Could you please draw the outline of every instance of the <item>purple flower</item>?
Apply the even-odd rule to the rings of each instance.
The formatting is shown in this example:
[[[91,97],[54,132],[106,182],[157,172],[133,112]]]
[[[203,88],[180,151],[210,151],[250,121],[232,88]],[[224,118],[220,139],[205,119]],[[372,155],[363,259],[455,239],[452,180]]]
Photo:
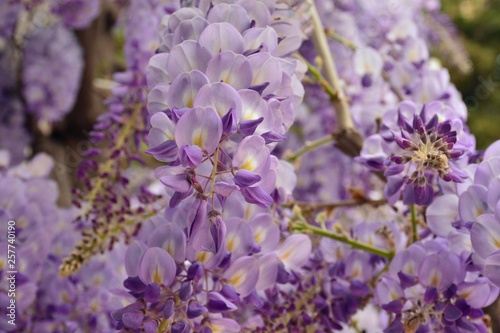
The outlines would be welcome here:
[[[182,116],[177,124],[175,131],[175,140],[180,150],[179,155],[181,161],[184,166],[188,165],[192,167],[200,165],[203,154],[212,154],[218,146],[222,133],[222,123],[215,110],[209,107],[196,107],[187,111]]]
[[[170,286],[174,279],[176,271],[176,265],[170,254],[163,249],[156,247],[152,247],[145,252],[140,262],[139,275],[140,279],[146,284],[156,283],[160,285]]]
[[[29,112],[34,114],[39,119],[50,121],[60,120],[73,107],[79,87],[83,68],[83,57],[81,49],[74,35],[62,25],[57,24],[52,26],[39,29],[36,34],[25,43],[24,51],[23,84],[24,82],[23,92]]]
[[[252,257],[247,256],[243,256],[235,260],[228,269],[224,272],[223,277],[229,285],[233,286],[237,293],[239,293],[241,297],[246,297],[255,290],[258,281],[259,273],[259,267],[256,259]]]
[[[97,16],[101,7],[101,0],[84,0],[70,0],[60,1],[52,0],[52,10],[54,13],[62,18],[64,25],[70,28],[81,29],[88,27]]]
[[[385,171],[385,175],[389,177],[401,173],[405,170],[405,165],[408,165],[407,171],[409,174],[403,194],[403,201],[408,204],[415,203],[422,205],[429,205],[434,197],[434,191],[432,177],[436,174],[446,182],[454,182],[461,183],[466,176],[463,172],[453,165],[452,160],[461,156],[465,151],[454,149],[454,145],[457,141],[457,131],[453,130],[451,121],[440,122],[435,109],[440,107],[434,103],[424,106],[420,114],[416,114],[416,106],[409,102],[405,102],[400,105],[397,120],[400,132],[393,132],[395,142],[403,151],[390,157],[392,164]],[[413,115],[412,122],[407,120]],[[434,113],[430,119],[427,118]]]

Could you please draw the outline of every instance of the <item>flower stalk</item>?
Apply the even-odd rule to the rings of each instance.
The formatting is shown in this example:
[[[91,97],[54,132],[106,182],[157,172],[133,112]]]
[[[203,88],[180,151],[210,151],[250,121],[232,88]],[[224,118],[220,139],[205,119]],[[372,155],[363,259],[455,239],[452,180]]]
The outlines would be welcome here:
[[[304,220],[300,219],[293,222],[292,228],[297,231],[302,232],[307,232],[315,234],[321,236],[330,238],[344,243],[349,245],[354,248],[374,254],[391,260],[394,255],[393,252],[384,250],[362,242],[357,241],[348,237],[347,235],[335,233],[331,231],[327,230],[311,225]]]
[[[331,134],[329,134],[325,136],[313,141],[307,141],[304,146],[294,153],[290,155],[287,159],[290,163],[292,163],[296,162],[298,158],[305,154],[315,150],[316,149],[323,146],[328,143],[333,142],[335,138],[335,135]]]

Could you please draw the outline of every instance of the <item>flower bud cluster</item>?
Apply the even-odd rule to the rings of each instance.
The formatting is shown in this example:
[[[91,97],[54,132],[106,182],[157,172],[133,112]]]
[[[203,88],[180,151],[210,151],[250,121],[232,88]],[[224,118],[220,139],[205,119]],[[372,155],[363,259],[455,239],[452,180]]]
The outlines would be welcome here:
[[[148,109],[151,114],[151,129],[149,133],[149,153],[170,165],[157,169],[157,176],[166,186],[175,191],[170,202],[172,208],[183,199],[194,194],[218,199],[222,204],[234,192],[240,192],[247,202],[265,207],[273,204],[277,170],[280,164],[277,158],[270,154],[276,143],[284,140],[286,132],[292,123],[294,107],[301,101],[302,91],[297,73],[302,68],[298,60],[287,57],[300,46],[301,38],[299,29],[283,16],[281,11],[257,1],[230,4],[220,3],[205,7],[181,8],[165,19],[161,27],[162,40],[159,53],[151,58],[148,70],[148,83],[151,88],[148,101]]]
[[[56,202],[59,194],[56,183],[47,178],[55,163],[47,154],[38,154],[31,161],[9,166],[9,154],[5,151],[0,151],[0,183],[3,189],[0,194],[0,213],[2,233],[7,236],[7,221],[14,221],[15,235],[14,242],[8,242],[6,237],[2,237],[0,244],[4,249],[10,248],[9,254],[14,254],[14,260],[7,261],[7,250],[0,260],[0,302],[2,306],[2,316],[0,320],[0,331],[5,332],[68,332],[80,327],[86,327],[97,332],[112,332],[112,323],[107,313],[121,304],[112,295],[109,290],[124,277],[116,270],[122,265],[119,259],[121,250],[115,251],[108,257],[93,258],[89,265],[71,279],[59,277],[57,268],[63,259],[74,247],[79,235],[78,229],[67,229],[68,222],[75,218],[76,210],[58,208]],[[16,300],[15,306],[17,314],[14,326],[6,322],[10,319],[5,312],[12,298]],[[13,295],[7,278],[8,271],[18,271],[15,275],[15,299]],[[114,264],[107,261],[115,257]]]

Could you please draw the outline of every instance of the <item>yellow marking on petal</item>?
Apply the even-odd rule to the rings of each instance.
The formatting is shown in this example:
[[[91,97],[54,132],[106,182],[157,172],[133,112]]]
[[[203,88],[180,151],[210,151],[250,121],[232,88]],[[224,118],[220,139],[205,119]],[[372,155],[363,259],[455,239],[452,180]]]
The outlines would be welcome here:
[[[466,291],[459,294],[460,298],[466,299],[470,297],[471,293],[471,291],[469,290]]]
[[[500,249],[500,239],[494,238],[494,246],[499,249]]]
[[[226,247],[226,248],[228,252],[232,252],[235,250],[239,243],[239,239],[237,236],[233,235],[232,235],[228,237],[227,236]]]
[[[100,309],[99,304],[95,301],[94,300],[91,304],[90,308],[92,312],[97,313],[101,310]]]
[[[290,249],[286,251],[280,255],[279,254],[279,258],[281,261],[285,261],[287,260],[292,256],[293,250],[294,249]]]
[[[415,273],[412,265],[406,265],[404,268],[405,272],[406,271],[405,273],[411,275],[415,275]]]
[[[441,278],[441,274],[438,272],[434,272],[432,275],[431,282],[430,280],[430,285],[436,287],[439,285]]]
[[[234,286],[238,286],[245,281],[245,270],[241,269],[240,268],[228,281],[228,283]]]
[[[265,229],[261,227],[257,227],[254,233],[254,241],[258,244],[259,244],[264,240],[265,236]]]
[[[342,249],[339,247],[337,247],[335,251],[336,258],[339,259],[339,260],[344,258],[344,255]]]
[[[190,97],[185,103],[186,105],[186,107],[191,108],[193,107],[194,103],[193,98]]]
[[[354,278],[358,278],[361,274],[361,266],[360,268],[359,264],[355,264],[353,268],[352,276],[350,277]]]
[[[66,303],[69,303],[71,300],[67,293],[63,291],[61,294],[61,296],[60,296],[62,301]]]
[[[196,255],[196,261],[198,261],[203,264],[208,260],[210,256],[209,256],[208,252],[198,252]]]
[[[17,225],[17,227],[21,228],[25,228],[27,224],[27,220],[25,218],[22,218],[18,219],[16,223]]]
[[[259,115],[256,113],[251,109],[247,109],[243,114],[243,119],[244,121],[255,120],[259,118]]]
[[[222,332],[220,333],[224,332],[225,327],[222,325],[217,325],[210,323],[209,325],[210,329],[211,327],[212,333],[217,333]]]
[[[252,171],[257,167],[256,162],[253,158],[249,156],[249,157],[246,158],[245,161],[241,164],[240,169],[244,169],[250,171]]]
[[[201,133],[193,135],[193,144],[201,148],[204,144],[204,140],[203,137]]]
[[[173,243],[173,241],[169,241],[166,245],[165,243],[164,249],[172,256],[174,256],[175,246]]]
[[[163,281],[163,274],[160,272],[158,263],[156,263],[154,267],[154,270],[152,278],[153,282],[155,282],[159,285],[161,285]]]
[[[92,284],[95,286],[99,286],[101,285],[103,281],[102,276],[99,275],[93,278],[95,279],[92,280]]]

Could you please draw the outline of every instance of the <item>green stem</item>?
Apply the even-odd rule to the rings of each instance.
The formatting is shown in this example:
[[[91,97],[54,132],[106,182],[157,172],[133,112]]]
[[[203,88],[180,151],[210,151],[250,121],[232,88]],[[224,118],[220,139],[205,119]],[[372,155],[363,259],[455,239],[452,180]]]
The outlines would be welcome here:
[[[304,146],[294,153],[287,158],[287,160],[291,163],[295,162],[298,158],[307,153],[314,150],[319,147],[323,145],[331,142],[335,139],[334,135],[330,134],[323,137],[313,141],[306,142]]]
[[[412,204],[410,205],[411,217],[412,228],[413,238],[413,242],[419,241],[418,240],[417,225],[416,208],[414,204]]]
[[[301,55],[297,53],[296,56],[307,65],[308,71],[309,73],[312,77],[322,88],[327,94],[332,102],[334,100],[337,98],[337,92],[324,77],[321,73],[319,69],[313,65],[308,61]]]
[[[345,235],[339,234],[313,226],[309,224],[303,222],[299,222],[292,227],[296,230],[301,231],[307,230],[317,235],[326,237],[348,244],[354,248],[362,250],[385,258],[392,259],[394,253],[389,251],[383,250],[365,243],[354,240],[349,238]]]
[[[351,41],[339,35],[332,30],[330,29],[326,29],[325,32],[327,36],[343,44],[348,47],[352,50],[355,51],[357,48],[355,44]]]

